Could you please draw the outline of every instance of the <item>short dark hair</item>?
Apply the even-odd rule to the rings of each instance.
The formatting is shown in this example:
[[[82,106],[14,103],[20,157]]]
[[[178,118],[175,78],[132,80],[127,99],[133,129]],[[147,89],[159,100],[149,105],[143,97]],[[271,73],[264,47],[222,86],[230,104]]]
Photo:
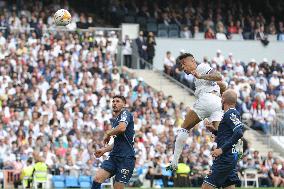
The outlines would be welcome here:
[[[181,67],[181,64],[180,63],[182,59],[189,57],[193,57],[194,59],[194,56],[192,54],[188,53],[184,53],[180,55],[179,55],[176,60],[176,63],[179,68]]]
[[[126,102],[126,98],[124,96],[120,95],[116,95],[112,97],[114,98],[112,99],[117,98],[121,99],[125,104]]]

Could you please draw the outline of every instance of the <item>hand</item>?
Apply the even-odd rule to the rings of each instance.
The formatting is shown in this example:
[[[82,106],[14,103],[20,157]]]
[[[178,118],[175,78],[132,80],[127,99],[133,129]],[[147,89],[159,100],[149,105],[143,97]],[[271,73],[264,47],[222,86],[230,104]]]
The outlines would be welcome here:
[[[100,149],[96,151],[95,150],[94,156],[95,154],[96,158],[100,158],[105,152],[104,149]]]
[[[195,70],[194,69],[191,73],[195,78],[200,79],[201,79],[201,75]]]
[[[221,155],[223,151],[222,150],[221,148],[219,148],[215,149],[215,150],[211,152],[211,155],[216,158],[217,157]]]
[[[215,131],[216,130],[212,122],[208,122],[210,121],[206,118],[205,120],[204,118],[204,124],[207,129],[211,132]]]
[[[103,138],[104,144],[108,144],[110,140],[111,136],[110,135],[109,136],[107,132],[104,136],[104,140]]]

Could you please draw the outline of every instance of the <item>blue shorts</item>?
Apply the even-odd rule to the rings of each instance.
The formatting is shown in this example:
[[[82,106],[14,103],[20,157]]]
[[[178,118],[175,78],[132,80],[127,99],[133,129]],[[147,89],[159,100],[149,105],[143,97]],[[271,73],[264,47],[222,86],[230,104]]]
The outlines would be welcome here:
[[[217,188],[223,187],[223,188],[227,187],[231,185],[235,185],[240,183],[240,180],[239,180],[236,168],[237,161],[234,160],[230,161],[220,158],[216,160],[215,160],[212,165],[210,174],[205,177],[204,182],[204,183],[214,187]]]
[[[133,173],[133,172],[135,165],[135,157],[125,157],[109,156],[109,158],[102,163],[101,168],[111,173],[111,177],[115,175],[115,181],[118,182],[126,184],[128,183]]]

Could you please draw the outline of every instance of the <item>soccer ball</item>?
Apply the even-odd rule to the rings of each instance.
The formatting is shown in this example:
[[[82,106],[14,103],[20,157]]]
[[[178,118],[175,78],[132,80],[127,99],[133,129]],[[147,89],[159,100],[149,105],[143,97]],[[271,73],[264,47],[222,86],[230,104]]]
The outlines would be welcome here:
[[[65,9],[61,9],[59,10],[55,13],[53,18],[54,22],[57,26],[65,26],[71,23],[72,18],[70,13],[66,10]]]

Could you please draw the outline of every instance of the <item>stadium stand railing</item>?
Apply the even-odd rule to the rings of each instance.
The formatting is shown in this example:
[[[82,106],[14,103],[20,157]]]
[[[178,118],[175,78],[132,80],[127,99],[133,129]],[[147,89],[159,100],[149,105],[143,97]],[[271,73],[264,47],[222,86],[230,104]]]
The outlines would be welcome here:
[[[284,120],[283,113],[280,113],[276,114],[276,117],[273,124],[270,128],[270,132],[272,136],[284,136]]]

